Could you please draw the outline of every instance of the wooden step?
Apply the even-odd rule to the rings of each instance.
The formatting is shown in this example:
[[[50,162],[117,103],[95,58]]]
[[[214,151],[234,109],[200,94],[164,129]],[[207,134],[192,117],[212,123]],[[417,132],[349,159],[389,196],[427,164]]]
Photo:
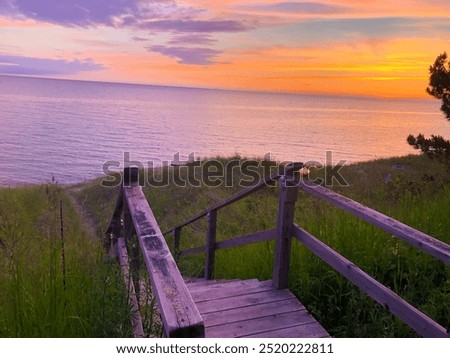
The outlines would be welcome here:
[[[259,281],[254,279],[250,280],[212,281],[198,280],[185,282],[189,291],[204,321],[206,337],[226,338],[231,337],[271,337],[275,338],[290,337],[320,338],[330,336],[289,290],[277,290],[273,288],[271,281]]]
[[[265,291],[272,290],[271,281],[260,282],[256,280],[254,281],[241,281],[222,283],[218,283],[211,285],[188,287],[189,290],[196,303],[218,299],[224,299],[229,297],[231,298],[252,293],[256,293]]]

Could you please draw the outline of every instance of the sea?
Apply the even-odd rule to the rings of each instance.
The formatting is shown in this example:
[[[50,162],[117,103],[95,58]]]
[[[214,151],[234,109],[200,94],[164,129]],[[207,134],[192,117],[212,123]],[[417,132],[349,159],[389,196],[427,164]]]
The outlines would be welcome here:
[[[329,163],[352,163],[388,157],[418,153],[407,144],[406,139],[409,134],[438,134],[450,138],[450,125],[440,110],[440,101],[432,99],[388,99],[339,96],[238,91],[51,79],[7,76],[0,76],[0,186],[13,186],[29,183],[44,183],[54,180],[62,184],[78,183],[104,175],[106,167],[113,165],[118,169],[133,161],[141,163],[145,166],[156,166],[180,160],[236,155],[249,158],[270,158],[274,160]]]

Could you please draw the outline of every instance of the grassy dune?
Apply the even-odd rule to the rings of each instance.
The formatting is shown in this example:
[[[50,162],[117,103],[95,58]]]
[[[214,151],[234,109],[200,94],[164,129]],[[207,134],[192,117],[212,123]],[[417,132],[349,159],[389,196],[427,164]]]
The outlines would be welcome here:
[[[20,229],[11,229],[27,249],[15,249],[23,255],[22,266],[15,265],[3,249],[0,259],[1,270],[0,283],[9,289],[0,300],[0,335],[5,336],[78,336],[122,335],[126,329],[126,313],[105,312],[102,320],[96,318],[103,307],[126,307],[117,274],[117,267],[103,258],[98,242],[87,236],[74,212],[68,209],[64,221],[67,226],[66,250],[72,266],[67,268],[67,288],[62,287],[58,223],[46,218],[59,218],[59,212],[53,208],[44,187],[0,191],[2,213],[16,212],[14,221]],[[301,192],[296,207],[296,222],[446,327],[450,327],[450,270],[444,264],[336,208]],[[340,172],[349,186],[334,185],[332,189],[450,244],[450,223],[448,216],[450,205],[450,182],[446,168],[421,156],[408,156],[346,166]],[[333,336],[348,337],[410,337],[416,334],[298,243],[294,241],[289,287]],[[144,191],[163,231],[210,205],[242,189],[236,185],[232,187],[219,186],[181,187],[173,184],[158,188],[146,186]],[[218,212],[218,240],[275,227],[277,214],[278,188],[265,189]],[[273,242],[217,251],[215,278],[250,278],[269,279],[272,273],[273,257]],[[102,187],[99,180],[71,188],[79,203],[97,222],[97,232],[105,232],[119,189]],[[206,220],[202,220],[182,230],[182,249],[202,245],[205,239]],[[180,267],[184,276],[200,276],[203,272],[203,254],[181,258]],[[37,316],[33,325],[26,328],[13,327],[21,314],[23,322],[30,316]],[[59,313],[38,314],[38,306],[53,307],[56,301]],[[311,172],[311,178],[323,178],[328,174],[322,169]],[[223,173],[237,182],[241,175],[234,171]],[[163,172],[171,172],[174,168],[165,168],[152,174],[157,177]],[[35,252],[42,252],[45,246],[49,254],[43,258]],[[39,208],[27,208],[28,203],[38,203]],[[44,283],[46,294],[41,296],[42,286],[39,279]],[[218,158],[224,163],[236,158]],[[0,237],[15,237],[1,232]],[[61,191],[62,202],[68,202]]]
[[[0,337],[116,337],[127,336],[131,333],[128,322],[129,312],[117,265],[105,256],[99,240],[86,232],[63,189],[54,183],[49,185],[0,190]],[[60,212],[60,202],[62,206],[62,224]],[[61,236],[61,224],[64,230]]]
[[[371,275],[432,317],[445,327],[450,327],[450,269],[440,262],[376,228],[346,213],[304,193],[300,193],[296,208],[296,222],[362,268]],[[450,223],[448,216],[450,205],[450,186],[448,173],[442,165],[420,156],[408,156],[346,166],[340,172],[349,186],[333,185],[332,189],[450,244]],[[407,326],[395,318],[298,243],[294,241],[291,267],[290,288],[329,331],[333,336],[352,337],[410,337],[416,335]],[[169,228],[208,206],[238,191],[240,187],[182,187],[170,185],[162,188],[145,187],[144,191],[163,231]],[[273,227],[276,223],[278,197],[276,188],[267,188],[218,212],[218,240]],[[271,277],[273,261],[273,243],[261,243],[238,248],[217,251],[215,278],[252,278],[267,279]],[[101,230],[105,229],[117,192],[117,188],[102,188],[97,181],[80,192],[80,198],[97,217]],[[202,220],[182,230],[182,249],[204,244],[206,229],[206,220]],[[181,271],[188,276],[200,276],[203,272],[203,254],[183,258],[180,262]],[[325,178],[327,173],[322,169],[311,172],[311,179]],[[234,172],[224,174],[234,176],[238,179],[240,175]],[[234,158],[221,159],[225,163]]]

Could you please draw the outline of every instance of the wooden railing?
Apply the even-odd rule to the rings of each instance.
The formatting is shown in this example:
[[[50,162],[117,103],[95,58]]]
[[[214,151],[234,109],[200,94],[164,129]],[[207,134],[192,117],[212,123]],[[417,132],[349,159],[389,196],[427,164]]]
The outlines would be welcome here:
[[[306,192],[325,200],[378,227],[423,251],[427,252],[445,263],[450,265],[450,246],[436,239],[402,223],[330,190],[307,181],[301,180],[292,174],[302,165],[298,164],[285,169],[283,175],[278,173],[264,179],[254,187],[245,188],[230,198],[208,208],[168,230],[164,234],[174,233],[174,253],[181,256],[197,253],[205,253],[205,278],[210,280],[213,276],[215,254],[216,250],[265,241],[275,240],[275,253],[272,283],[276,289],[287,289],[292,236],[376,301],[402,320],[419,334],[425,337],[450,337],[449,332],[429,317],[407,302],[391,290],[377,281],[354,264],[294,223],[294,210],[299,188]],[[279,180],[279,201],[277,227],[272,229],[233,238],[224,241],[216,242],[217,211],[261,189],[275,180]],[[180,251],[181,232],[182,228],[206,216],[208,220],[206,240],[205,245]]]
[[[368,295],[395,315],[421,335],[425,337],[450,337],[449,332],[429,317],[404,300],[391,290],[377,281],[354,264],[316,238],[305,230],[294,224],[294,236],[298,240],[315,254],[353,283]],[[340,195],[328,189],[315,185],[311,182],[303,181],[299,185],[303,190],[327,201],[374,225],[416,247],[421,250],[429,253],[446,264],[450,264],[450,246],[432,237],[372,209],[366,207],[350,199]]]
[[[171,233],[174,235],[174,245],[173,247],[176,257],[195,253],[206,252],[205,272],[204,277],[208,280],[213,277],[215,254],[216,250],[259,242],[272,240],[277,230],[273,229],[263,231],[233,238],[226,241],[216,242],[216,237],[217,215],[218,210],[226,207],[274,183],[281,178],[291,177],[294,173],[303,167],[303,163],[292,163],[284,167],[279,168],[279,171],[268,176],[262,179],[255,185],[246,188],[226,199],[200,212],[170,229],[164,232],[164,235]],[[207,234],[206,245],[183,251],[180,250],[181,229],[184,227],[197,221],[206,216],[207,218]],[[286,208],[291,205],[287,203],[292,199],[285,197],[280,204],[279,212],[283,215],[293,215],[293,205],[289,212],[286,212]],[[281,223],[279,230],[289,232],[291,226],[288,220],[285,224]],[[283,251],[283,257],[280,256],[279,265],[282,266],[289,261],[289,254],[285,257]],[[276,288],[287,288],[287,283]],[[296,191],[292,187],[289,192]],[[285,279],[280,277],[279,280],[282,281]],[[280,272],[281,277],[285,275]],[[283,184],[283,188],[288,187]],[[290,238],[285,240],[290,242]],[[293,235],[286,235],[291,237]]]
[[[138,260],[139,250],[131,247],[130,241],[133,236],[137,238],[151,283],[152,291],[156,298],[163,323],[165,337],[204,337],[204,326],[203,321],[179,271],[176,263],[169,249],[148,203],[138,182],[138,173],[137,168],[126,168],[123,181],[110,225],[106,233],[108,238],[107,246],[115,248],[129,294],[129,303],[132,309],[132,321],[135,338],[144,336],[139,310],[138,294],[140,285],[139,278],[133,280],[139,270]],[[127,246],[133,250],[133,257],[129,266],[129,261]]]

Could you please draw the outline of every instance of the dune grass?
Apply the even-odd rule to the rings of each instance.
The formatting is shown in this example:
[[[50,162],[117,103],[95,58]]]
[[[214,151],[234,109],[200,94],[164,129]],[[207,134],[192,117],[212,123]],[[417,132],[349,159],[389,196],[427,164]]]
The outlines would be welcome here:
[[[322,201],[300,192],[296,207],[295,221],[414,305],[425,312],[445,327],[450,327],[450,283],[449,268],[442,263],[376,228]],[[349,186],[333,185],[332,189],[450,244],[450,223],[448,216],[450,205],[450,186],[448,173],[443,165],[420,156],[408,156],[346,166],[340,171]],[[344,337],[415,337],[414,332],[311,253],[295,240],[293,244],[289,287],[333,336]],[[173,184],[160,188],[145,186],[144,191],[163,231],[182,221],[190,216],[241,189],[237,186],[230,187],[181,187]],[[221,240],[248,233],[275,227],[277,214],[278,191],[275,187],[265,189],[218,212],[217,239]],[[218,251],[216,255],[215,278],[249,278],[270,279],[272,274],[274,243],[270,242]],[[104,217],[109,218],[118,188],[102,188],[97,181],[80,192],[80,197],[96,215],[101,226],[105,227]],[[204,244],[206,233],[206,220],[204,219],[182,229],[182,249]],[[179,263],[182,273],[187,276],[202,276],[204,268],[204,255],[200,254],[182,258]],[[327,174],[323,168],[311,173],[311,179],[324,178]],[[217,158],[224,163],[241,158]],[[224,173],[238,177],[239,173]],[[174,169],[163,167],[162,172]]]
[[[129,314],[126,297],[117,264],[104,255],[98,238],[90,236],[84,229],[62,188],[55,183],[50,183],[46,185],[0,190],[0,337],[125,337],[130,335]]]
[[[1,235],[16,243],[14,256],[24,255],[18,271],[3,244],[0,260],[0,282],[7,285],[8,294],[1,297],[1,307],[7,307],[6,314],[0,313],[0,336],[65,336],[128,335],[126,312],[110,312],[108,307],[127,307],[117,274],[117,266],[106,261],[99,245],[82,231],[79,220],[73,212],[66,212],[64,222],[67,227],[67,293],[63,288],[58,224],[44,218],[59,217],[52,208],[44,187],[22,189],[16,192],[0,191],[2,207],[9,209],[6,216],[11,223],[8,237],[3,226]],[[301,191],[296,205],[295,222],[329,245],[445,327],[450,327],[450,269],[442,263],[372,226]],[[445,167],[422,156],[408,156],[346,166],[341,171],[349,186],[334,185],[332,189],[450,244],[450,223],[448,216],[450,205],[450,181]],[[308,309],[334,337],[415,337],[414,332],[294,240],[292,252],[289,287]],[[241,189],[237,184],[231,187],[219,186],[182,187],[172,184],[159,188],[145,186],[144,191],[163,232],[192,215]],[[217,239],[222,240],[276,226],[278,189],[268,187],[218,212]],[[274,243],[270,242],[216,251],[215,279],[249,278],[270,279],[272,274]],[[109,222],[118,192],[118,187],[108,188],[100,185],[101,179],[70,188],[80,203],[96,220],[98,233],[104,232]],[[207,221],[203,219],[182,230],[181,249],[204,245]],[[178,264],[184,276],[202,276],[204,268],[204,255],[200,254],[181,258]],[[327,173],[322,169],[311,172],[311,178],[323,178]],[[174,168],[161,168],[151,174],[170,173]],[[36,315],[32,326],[21,323]],[[224,163],[241,158],[217,158]],[[224,173],[239,179],[239,172]],[[47,307],[47,314],[40,314],[39,307]],[[48,203],[36,208],[28,203]],[[48,256],[35,255],[47,249]],[[96,318],[103,309],[103,320]],[[84,292],[76,296],[69,292]],[[170,244],[172,235],[166,235]],[[67,201],[61,192],[63,202]],[[8,302],[14,296],[14,303]],[[33,195],[39,198],[30,200]]]

